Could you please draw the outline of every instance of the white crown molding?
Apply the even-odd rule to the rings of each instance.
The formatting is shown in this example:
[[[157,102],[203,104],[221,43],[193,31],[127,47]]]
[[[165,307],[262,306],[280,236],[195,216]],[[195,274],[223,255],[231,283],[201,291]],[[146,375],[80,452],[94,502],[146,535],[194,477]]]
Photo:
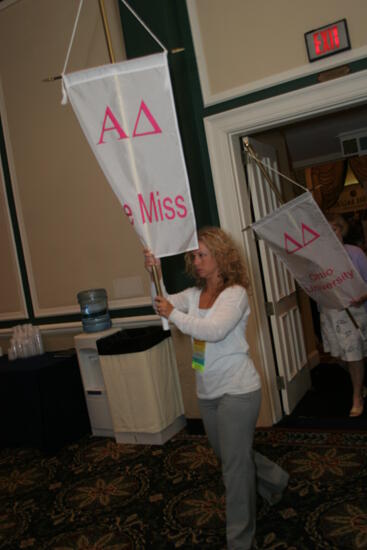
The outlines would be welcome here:
[[[362,47],[346,51],[336,55],[332,56],[279,73],[237,87],[231,88],[219,93],[212,92],[209,79],[204,49],[201,34],[197,10],[197,0],[186,0],[194,46],[198,69],[204,105],[206,107],[243,96],[267,88],[281,84],[316,73],[319,73],[367,57],[367,46]],[[244,52],[244,63],[246,63],[246,52]]]
[[[347,106],[351,107],[367,103],[367,69],[326,82],[320,83],[254,103],[206,117],[204,121],[208,139],[212,139],[214,135],[233,135],[237,133],[243,135],[248,132],[263,130],[276,126],[318,116],[322,114],[328,114],[342,109]]]

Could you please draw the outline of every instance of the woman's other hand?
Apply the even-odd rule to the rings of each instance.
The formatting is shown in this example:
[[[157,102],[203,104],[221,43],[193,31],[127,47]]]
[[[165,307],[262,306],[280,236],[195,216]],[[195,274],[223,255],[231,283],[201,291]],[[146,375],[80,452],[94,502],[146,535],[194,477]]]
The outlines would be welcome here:
[[[174,309],[172,305],[165,297],[161,296],[156,296],[154,301],[155,303],[155,308],[158,314],[163,317],[168,318],[172,311]]]
[[[152,273],[152,268],[154,265],[157,269],[159,279],[160,278],[162,277],[161,268],[161,263],[159,259],[157,259],[149,249],[145,249],[143,250],[144,258],[144,263],[146,270],[150,273]]]
[[[361,297],[352,299],[350,303],[350,306],[359,307],[366,301],[367,301],[367,294],[363,295]]]

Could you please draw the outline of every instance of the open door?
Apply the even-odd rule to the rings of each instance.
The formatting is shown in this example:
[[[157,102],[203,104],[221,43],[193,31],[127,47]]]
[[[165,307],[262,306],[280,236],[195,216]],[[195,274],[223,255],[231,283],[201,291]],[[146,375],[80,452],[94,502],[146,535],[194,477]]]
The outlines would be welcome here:
[[[266,309],[269,317],[275,356],[275,360],[278,370],[278,377],[284,412],[289,415],[311,385],[310,376],[308,367],[301,316],[298,304],[295,281],[284,265],[274,254],[263,240],[259,240],[258,244],[260,268],[263,275],[264,292],[266,299]],[[246,155],[246,167],[249,192],[252,203],[253,221],[257,221],[280,206],[279,200],[256,162],[250,155]],[[259,160],[263,162],[267,173],[281,196],[281,184],[280,177],[268,167],[278,170],[276,151],[273,147],[250,138],[245,138],[255,152]]]

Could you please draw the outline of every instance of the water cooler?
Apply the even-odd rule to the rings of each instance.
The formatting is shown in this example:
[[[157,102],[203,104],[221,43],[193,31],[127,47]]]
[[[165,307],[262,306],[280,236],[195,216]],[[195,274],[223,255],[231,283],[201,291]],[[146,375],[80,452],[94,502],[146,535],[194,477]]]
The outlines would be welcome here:
[[[87,407],[88,411],[93,435],[98,436],[114,437],[114,432],[109,403],[101,368],[100,361],[97,349],[97,341],[101,338],[112,335],[120,329],[112,328],[110,329],[97,332],[79,334],[74,337],[74,341],[84,388]]]

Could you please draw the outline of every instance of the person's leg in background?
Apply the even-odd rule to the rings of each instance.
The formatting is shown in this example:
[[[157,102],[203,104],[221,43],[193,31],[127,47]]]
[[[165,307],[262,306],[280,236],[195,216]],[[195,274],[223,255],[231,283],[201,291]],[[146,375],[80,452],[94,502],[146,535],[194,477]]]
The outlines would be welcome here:
[[[348,367],[353,389],[353,395],[352,408],[349,414],[350,417],[356,417],[360,416],[363,412],[364,408],[363,389],[364,391],[364,359],[357,361],[351,361],[347,362]]]
[[[365,371],[364,364],[364,360],[367,355],[367,313],[363,307],[351,307],[348,315],[345,310],[339,311],[326,309],[320,316],[321,322],[324,346],[325,351],[330,352],[331,355],[339,359],[339,363],[344,369],[348,370],[352,385],[352,407],[349,413],[349,417],[358,417],[363,413],[364,407],[364,398],[366,391],[364,384]]]

